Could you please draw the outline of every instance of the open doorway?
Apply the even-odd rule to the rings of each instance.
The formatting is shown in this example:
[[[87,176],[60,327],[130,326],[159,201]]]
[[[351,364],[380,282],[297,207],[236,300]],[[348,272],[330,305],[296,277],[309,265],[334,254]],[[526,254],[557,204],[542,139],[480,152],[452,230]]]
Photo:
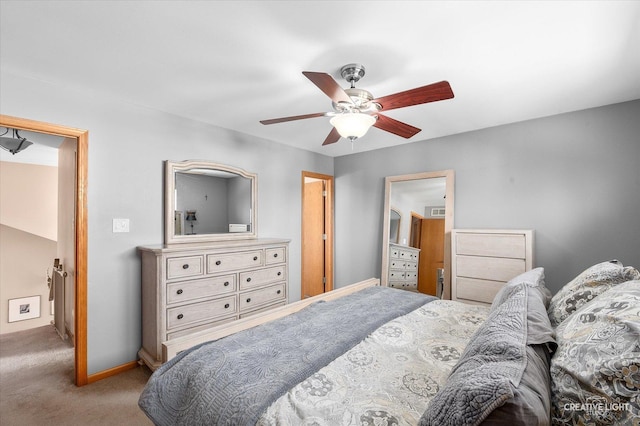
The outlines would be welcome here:
[[[302,225],[301,242],[302,252],[301,257],[302,261],[301,270],[302,281],[301,286],[301,299],[324,293],[333,289],[333,176],[302,171]]]
[[[75,146],[75,154],[71,159],[75,168],[73,193],[74,201],[73,221],[75,226],[72,233],[73,251],[72,256],[75,267],[74,300],[73,332],[74,344],[74,381],[77,386],[82,386],[89,383],[87,371],[87,244],[88,240],[87,215],[87,186],[88,164],[88,132],[84,130],[63,126],[3,115],[0,115],[0,126],[20,130],[59,136],[69,140],[71,145]]]

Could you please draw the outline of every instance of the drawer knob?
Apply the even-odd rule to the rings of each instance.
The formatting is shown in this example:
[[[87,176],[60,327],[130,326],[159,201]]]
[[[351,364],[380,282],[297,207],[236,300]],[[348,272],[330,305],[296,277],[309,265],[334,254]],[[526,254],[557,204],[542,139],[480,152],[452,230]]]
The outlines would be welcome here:
[[[218,266],[221,265],[221,261],[219,260],[218,260],[214,263]]]
[[[250,303],[251,302],[251,298],[247,298],[246,301],[246,303]]]
[[[278,253],[274,253],[273,256],[275,258],[279,257],[278,256]]]
[[[281,290],[277,290],[277,294],[281,294]]]
[[[228,303],[224,305],[225,309],[228,309],[230,306]]]
[[[251,282],[251,277],[248,277],[246,280],[246,282]]]
[[[183,314],[179,314],[178,316],[177,314],[177,319],[182,319],[183,318]]]
[[[253,258],[254,261],[257,261],[258,259],[257,255],[256,257],[255,255]]]
[[[184,264],[183,263],[182,268],[186,270],[187,269],[189,268],[189,264]]]
[[[281,270],[280,272],[279,270],[277,273],[277,276],[281,276],[282,274]]]
[[[182,289],[178,289],[176,293],[179,295],[183,293],[183,290]]]
[[[225,283],[224,281],[224,286],[229,286],[230,283],[227,281]]]

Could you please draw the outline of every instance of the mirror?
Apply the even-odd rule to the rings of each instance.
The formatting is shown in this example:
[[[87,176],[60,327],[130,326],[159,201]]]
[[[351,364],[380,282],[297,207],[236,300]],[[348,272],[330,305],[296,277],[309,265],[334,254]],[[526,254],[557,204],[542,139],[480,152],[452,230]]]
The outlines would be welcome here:
[[[399,210],[391,207],[390,209],[389,230],[389,242],[394,243],[399,243],[399,239],[401,222],[401,214]]]
[[[427,294],[438,295],[444,299],[451,299],[450,288],[451,232],[453,228],[454,208],[454,170],[428,172],[397,176],[385,177],[385,202],[383,218],[383,235],[381,285],[389,286],[389,268],[390,244],[420,248],[418,271],[418,290]],[[439,278],[442,281],[440,295],[437,290]]]
[[[253,238],[257,238],[257,175],[235,167],[204,161],[189,160],[181,162],[167,161],[165,179],[165,244],[200,242]]]

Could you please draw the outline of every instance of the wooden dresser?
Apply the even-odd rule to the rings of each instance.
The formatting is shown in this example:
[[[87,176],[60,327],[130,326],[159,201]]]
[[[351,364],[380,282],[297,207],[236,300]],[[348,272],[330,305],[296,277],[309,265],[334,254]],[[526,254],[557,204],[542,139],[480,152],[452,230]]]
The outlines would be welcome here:
[[[414,291],[418,291],[418,269],[420,249],[394,243],[390,243],[389,250],[388,286],[391,287]]]
[[[153,370],[167,360],[162,360],[162,342],[262,312],[287,303],[288,251],[289,240],[275,239],[250,239],[207,243],[181,244],[138,247],[142,260],[142,347],[139,352],[140,359]]]
[[[452,289],[452,299],[477,304],[491,304],[497,292],[511,279],[524,272],[533,268],[533,230],[492,230],[470,229],[454,229],[451,234],[452,242],[452,277],[451,281]]]

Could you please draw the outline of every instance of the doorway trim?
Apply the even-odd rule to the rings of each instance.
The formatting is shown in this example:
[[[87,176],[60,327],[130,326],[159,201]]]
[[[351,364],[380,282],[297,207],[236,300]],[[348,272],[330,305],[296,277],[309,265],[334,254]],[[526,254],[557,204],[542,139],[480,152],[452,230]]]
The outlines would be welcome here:
[[[76,386],[83,386],[88,384],[87,364],[87,271],[88,235],[87,202],[88,154],[88,131],[80,129],[48,123],[14,117],[0,114],[0,126],[22,130],[50,134],[63,137],[73,138],[77,139],[76,168],[76,201],[75,218],[76,222],[75,235],[75,263],[76,267],[75,290],[75,316],[74,329],[75,333],[74,354],[74,379]]]
[[[324,247],[325,267],[324,271],[326,279],[324,291],[328,291],[333,290],[333,267],[334,215],[334,177],[329,175],[320,174],[314,172],[302,171],[301,184],[301,212],[304,211],[305,193],[304,189],[305,183],[305,178],[311,178],[323,180],[325,183],[326,192],[324,213],[326,238]],[[304,276],[304,253],[302,249],[303,245],[301,241],[301,276]],[[305,219],[303,214],[301,214],[301,238],[304,234]],[[303,283],[301,283],[301,300],[303,295]]]

